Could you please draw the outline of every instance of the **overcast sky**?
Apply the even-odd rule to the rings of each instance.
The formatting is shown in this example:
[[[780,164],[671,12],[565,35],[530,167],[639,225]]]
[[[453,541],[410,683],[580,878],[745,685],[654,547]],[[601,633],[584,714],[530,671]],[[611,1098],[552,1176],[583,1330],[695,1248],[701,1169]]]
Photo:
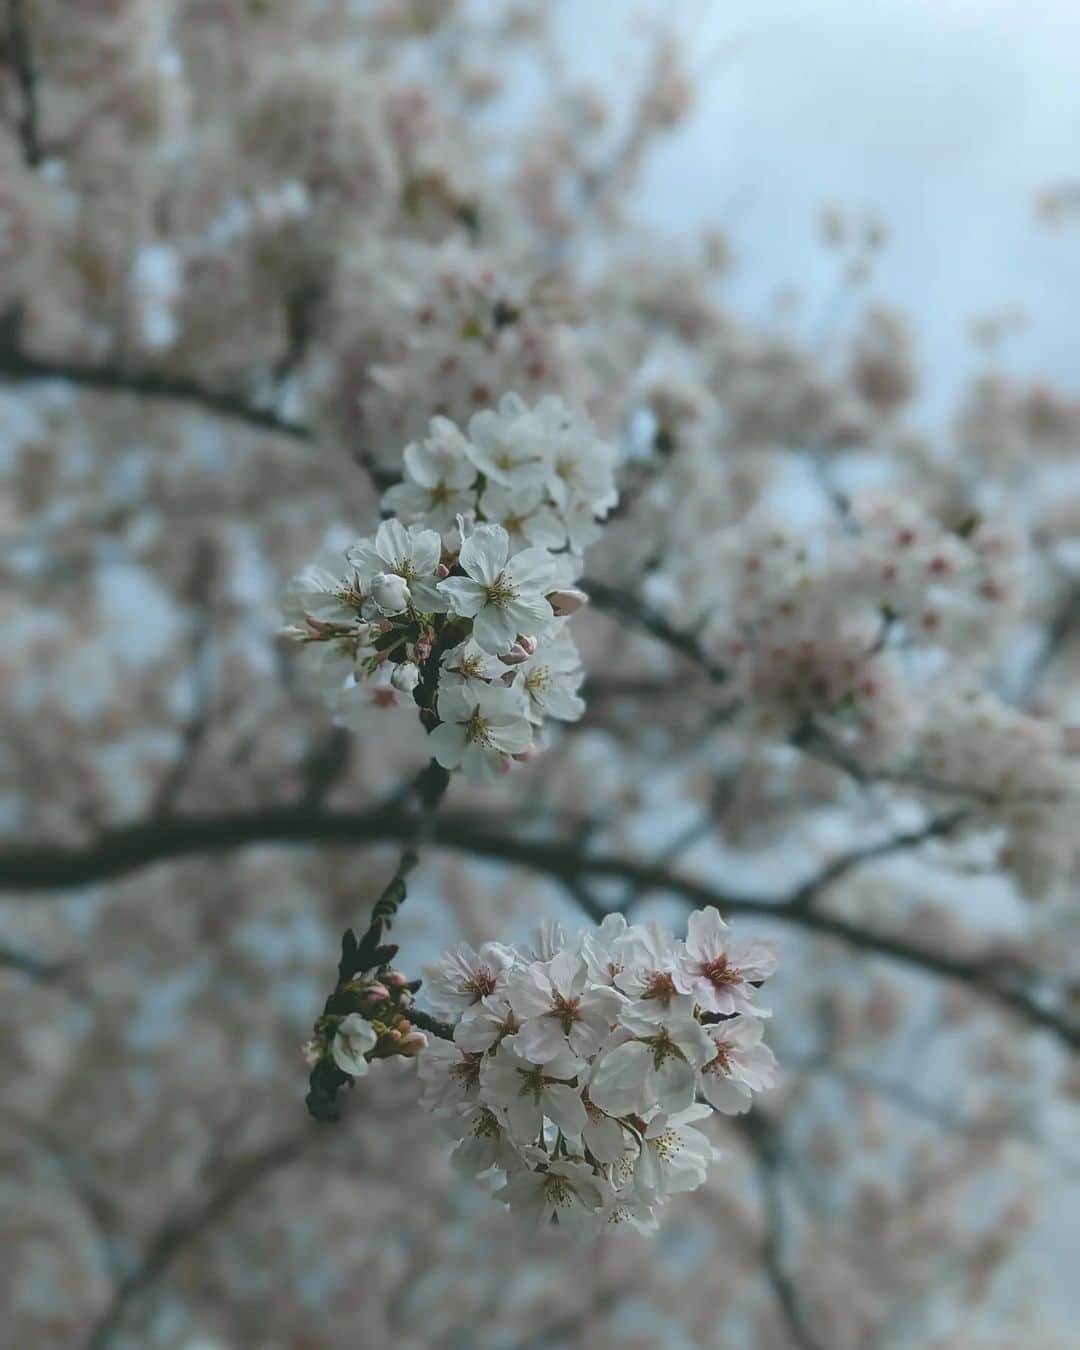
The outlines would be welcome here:
[[[645,187],[649,217],[676,230],[711,222],[727,227],[741,261],[728,292],[737,306],[757,315],[768,312],[779,290],[796,282],[804,292],[807,325],[817,325],[832,293],[835,270],[818,244],[817,219],[825,202],[876,209],[890,226],[891,240],[879,269],[877,293],[918,311],[929,412],[939,416],[972,362],[967,326],[973,316],[1017,301],[1030,315],[1030,329],[1006,351],[1010,369],[1049,374],[1080,392],[1080,227],[1050,232],[1035,219],[1032,200],[1040,187],[1080,178],[1080,0],[665,0],[660,7],[691,40],[695,62],[713,69],[695,118],[659,155]],[[580,60],[621,71],[620,46],[610,42],[615,7],[606,0],[571,0],[564,13]],[[721,61],[706,60],[727,38],[734,47]]]

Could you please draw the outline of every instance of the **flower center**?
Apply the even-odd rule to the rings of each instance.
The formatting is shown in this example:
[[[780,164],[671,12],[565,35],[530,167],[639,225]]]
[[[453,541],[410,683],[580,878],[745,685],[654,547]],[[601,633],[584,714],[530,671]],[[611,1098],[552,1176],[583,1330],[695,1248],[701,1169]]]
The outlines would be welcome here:
[[[741,980],[741,972],[730,964],[726,955],[722,955],[709,961],[701,963],[700,970],[701,976],[706,979],[716,988],[724,988],[739,984]]]
[[[483,1056],[479,1054],[467,1054],[457,1063],[452,1065],[449,1070],[450,1075],[459,1081],[463,1089],[470,1090],[474,1087],[478,1086],[480,1078],[480,1062]]]
[[[481,715],[477,707],[468,721],[464,724],[466,737],[468,743],[477,743],[485,745],[490,742],[488,723]]]
[[[473,996],[473,1001],[478,1002],[485,996],[493,994],[498,986],[495,974],[489,968],[481,968],[465,981],[464,989]]]
[[[580,998],[565,998],[562,994],[555,993],[553,999],[553,1007],[546,1015],[559,1021],[564,1033],[568,1036],[576,1022],[580,1020]]]
[[[668,972],[656,971],[649,976],[642,998],[656,1000],[667,1006],[676,994],[672,977]]]
[[[506,607],[515,596],[513,589],[507,581],[504,574],[500,573],[496,579],[487,589],[487,595],[488,603],[500,608]]]
[[[722,1042],[715,1042],[715,1049],[716,1053],[713,1059],[703,1066],[702,1072],[708,1074],[718,1074],[729,1075],[731,1071],[731,1047]]]

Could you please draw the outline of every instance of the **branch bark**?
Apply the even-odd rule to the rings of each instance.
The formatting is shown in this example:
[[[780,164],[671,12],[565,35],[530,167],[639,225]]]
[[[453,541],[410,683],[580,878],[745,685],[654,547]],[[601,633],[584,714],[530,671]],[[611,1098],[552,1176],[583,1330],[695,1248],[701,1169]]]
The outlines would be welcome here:
[[[1071,1050],[1080,1049],[1080,1024],[1025,990],[990,956],[980,959],[961,957],[825,912],[807,903],[805,884],[786,896],[772,897],[732,892],[661,866],[618,855],[586,851],[569,830],[566,837],[524,838],[498,827],[498,821],[479,823],[474,815],[445,814],[432,826],[432,845],[525,867],[572,889],[586,878],[621,881],[633,886],[636,895],[653,892],[675,895],[694,907],[713,905],[730,914],[750,914],[843,943],[848,948],[957,983],[1036,1027],[1049,1032]],[[413,839],[418,824],[416,814],[391,807],[358,812],[284,806],[229,813],[182,816],[109,829],[85,847],[15,846],[0,853],[0,890],[38,892],[68,889],[114,879],[166,860],[219,853],[259,844],[323,844],[355,847]]]

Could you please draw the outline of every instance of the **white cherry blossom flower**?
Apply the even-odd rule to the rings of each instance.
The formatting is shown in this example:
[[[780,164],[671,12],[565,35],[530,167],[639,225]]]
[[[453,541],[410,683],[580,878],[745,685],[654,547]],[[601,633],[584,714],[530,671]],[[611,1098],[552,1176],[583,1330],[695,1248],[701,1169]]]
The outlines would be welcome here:
[[[509,488],[541,484],[549,477],[550,469],[547,447],[547,429],[516,394],[507,394],[500,400],[497,411],[488,409],[475,414],[469,422],[467,453],[474,464],[488,480]]]
[[[475,1176],[496,1166],[508,1172],[518,1170],[520,1164],[518,1152],[503,1121],[487,1106],[480,1104],[468,1108],[455,1118],[451,1127],[453,1135],[461,1140],[451,1155],[452,1163],[457,1170],[467,1175]]]
[[[431,420],[428,437],[424,441],[411,443],[403,452],[405,475],[404,481],[391,487],[382,498],[383,509],[398,516],[405,522],[416,523],[436,532],[448,543],[456,537],[458,515],[466,515],[475,504],[476,466],[468,459],[466,439],[454,423],[441,416]]]
[[[468,1053],[453,1042],[433,1038],[417,1058],[417,1070],[424,1087],[420,1100],[423,1107],[430,1109],[449,1109],[477,1102],[479,1095],[481,1054]]]
[[[502,994],[485,997],[464,1012],[454,1029],[454,1041],[464,1050],[474,1052],[486,1052],[508,1035],[515,1035],[520,1028],[520,1023],[508,1000]]]
[[[435,572],[440,563],[442,548],[441,538],[435,531],[406,527],[398,520],[390,519],[381,524],[373,540],[361,540],[350,548],[347,556],[363,585],[370,586],[376,576],[396,576],[407,584],[410,603],[415,610],[422,613],[442,612],[447,608],[438,588]]]
[[[440,583],[441,605],[457,615],[473,619],[472,637],[482,649],[494,655],[506,652],[520,634],[535,634],[551,622],[554,616],[544,592],[553,588],[557,574],[552,557],[545,549],[531,548],[509,557],[509,535],[500,525],[479,525],[463,544],[458,558],[466,577],[450,577]]]
[[[354,571],[346,565],[344,554],[339,550],[327,548],[322,550],[313,562],[304,568],[289,582],[281,601],[283,616],[303,635],[309,635],[307,620],[312,619],[320,623],[339,624],[354,624],[368,596]]]
[[[637,1000],[640,1013],[653,1012],[658,1019],[666,1014],[679,995],[675,979],[682,948],[672,935],[656,921],[632,926],[616,944],[615,953],[622,968],[613,979],[618,990]]]
[[[712,1115],[710,1106],[693,1104],[680,1111],[657,1115],[647,1124],[634,1172],[634,1189],[641,1198],[648,1201],[664,1200],[672,1195],[694,1190],[706,1181],[709,1167],[722,1156],[704,1134],[690,1123]]]
[[[532,742],[532,730],[526,718],[521,693],[498,684],[474,687],[458,686],[441,691],[438,698],[438,712],[442,722],[429,735],[429,749],[439,764],[447,769],[462,768],[469,778],[479,782],[494,782],[510,766],[510,756],[524,752]]]
[[[706,1063],[713,1047],[703,1027],[693,1017],[689,999],[675,1004],[662,1020],[656,1020],[652,1012],[641,1013],[639,1004],[626,1005],[620,1013],[620,1027],[594,1067],[589,1087],[591,1101],[612,1116],[644,1113],[658,1105],[669,1113],[685,1109],[694,1099],[698,1069]]]
[[[564,949],[550,961],[533,963],[512,972],[509,978],[507,997],[522,1026],[515,1043],[520,1053],[536,1063],[547,1063],[567,1051],[581,1059],[593,1055],[608,1035],[623,1001],[613,990],[589,987],[587,967],[579,954]]]
[[[331,1046],[331,1053],[335,1063],[341,1071],[355,1077],[362,1077],[368,1072],[369,1064],[365,1056],[377,1045],[378,1037],[371,1023],[358,1013],[350,1013],[338,1024]]]
[[[538,546],[557,550],[565,546],[567,538],[566,529],[558,513],[550,503],[542,485],[536,484],[508,488],[496,483],[490,483],[480,498],[480,509],[486,522],[499,525],[506,530],[513,549],[523,549],[529,546]]]
[[[500,679],[506,674],[506,669],[496,657],[486,652],[470,638],[443,654],[440,663],[440,689],[444,690],[458,686],[484,686]]]
[[[528,717],[538,725],[547,717],[567,721],[577,721],[585,711],[585,703],[578,693],[585,676],[579,653],[569,634],[562,631],[539,647],[534,655],[519,666],[518,682],[528,699]]]
[[[340,691],[333,700],[334,720],[337,724],[366,734],[377,728],[392,728],[396,743],[403,749],[414,747],[422,750],[427,738],[416,716],[416,705],[412,695],[395,687],[392,681],[393,667],[385,661],[367,678],[362,677]]]
[[[435,1012],[450,1016],[462,1013],[487,997],[505,992],[508,973],[514,961],[514,951],[501,944],[490,942],[482,945],[478,951],[463,942],[447,952],[437,963],[422,968],[424,994]]]
[[[581,952],[586,963],[590,979],[593,983],[615,988],[617,978],[623,968],[623,961],[618,952],[618,942],[627,932],[628,922],[621,912],[612,912],[605,916],[596,930],[585,932],[582,937]]]
[[[519,948],[521,959],[526,962],[551,960],[569,945],[567,935],[561,923],[557,920],[545,917],[538,922],[530,932],[524,945]]]
[[[741,1012],[762,1015],[763,1011],[752,1002],[753,989],[750,983],[764,980],[774,972],[776,965],[775,952],[767,945],[758,941],[733,948],[727,939],[728,927],[715,907],[710,906],[689,916],[686,946],[680,953],[674,981],[680,993],[691,994],[704,1011],[722,1014]]]
[[[708,1028],[708,1034],[713,1045],[713,1056],[701,1069],[700,1089],[707,1101],[717,1110],[730,1115],[742,1114],[751,1107],[753,1093],[771,1088],[775,1079],[776,1059],[772,1051],[762,1040],[765,1025],[756,1017],[739,1015]]]
[[[561,1229],[580,1232],[592,1225],[596,1215],[610,1203],[613,1195],[611,1186],[585,1162],[560,1159],[547,1162],[541,1170],[524,1170],[513,1175],[495,1195],[526,1220],[532,1226],[539,1228],[554,1222]]]
[[[580,1092],[573,1082],[582,1067],[582,1062],[565,1050],[543,1065],[534,1064],[518,1052],[516,1038],[508,1037],[502,1041],[494,1055],[486,1058],[481,1067],[481,1097],[493,1109],[505,1111],[514,1137],[523,1143],[536,1140],[546,1117],[568,1136],[579,1137],[587,1123],[587,1116]]]

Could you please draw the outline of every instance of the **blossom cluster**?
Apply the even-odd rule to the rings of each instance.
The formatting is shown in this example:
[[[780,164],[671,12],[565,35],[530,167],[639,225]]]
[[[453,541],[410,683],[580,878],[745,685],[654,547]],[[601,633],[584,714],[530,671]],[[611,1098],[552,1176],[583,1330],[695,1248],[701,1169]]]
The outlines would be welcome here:
[[[432,756],[447,770],[461,768],[475,781],[491,780],[534,751],[537,733],[547,718],[575,721],[585,709],[578,690],[585,675],[566,621],[587,599],[575,586],[583,550],[600,535],[599,519],[615,505],[614,455],[585,417],[548,396],[531,409],[513,394],[471,418],[467,435],[447,418],[433,418],[428,437],[404,450],[404,479],[386,492],[382,505],[389,514],[375,534],[309,566],[293,580],[286,597],[287,635],[316,651],[316,679],[342,725],[362,727],[373,712],[419,709]]]
[[[452,1040],[432,1040],[417,1058],[424,1105],[441,1117],[457,1142],[453,1162],[473,1176],[497,1168],[506,1178],[496,1196],[529,1221],[584,1233],[624,1222],[644,1231],[655,1226],[655,1209],[671,1197],[700,1187],[718,1153],[698,1124],[713,1113],[739,1114],[749,1109],[753,1093],[771,1086],[776,1060],[762,1040],[764,1011],[755,1002],[756,989],[775,969],[774,953],[763,943],[734,944],[715,907],[691,914],[686,941],[676,939],[656,922],[631,925],[617,912],[569,941],[557,925],[542,927],[525,947],[488,943],[477,951],[461,944],[424,972],[427,1000],[440,1013],[456,1019]]]

